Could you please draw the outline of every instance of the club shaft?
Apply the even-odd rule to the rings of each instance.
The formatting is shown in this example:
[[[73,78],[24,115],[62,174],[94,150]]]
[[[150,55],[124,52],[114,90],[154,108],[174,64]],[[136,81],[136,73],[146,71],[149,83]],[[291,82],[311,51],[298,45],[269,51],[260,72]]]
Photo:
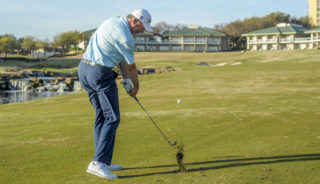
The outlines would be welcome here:
[[[159,131],[169,144],[171,147],[172,145],[169,140],[166,136],[161,130],[157,124],[152,118],[150,115],[142,105],[138,99],[137,98],[136,96],[135,99],[141,107],[145,112],[156,127]]]

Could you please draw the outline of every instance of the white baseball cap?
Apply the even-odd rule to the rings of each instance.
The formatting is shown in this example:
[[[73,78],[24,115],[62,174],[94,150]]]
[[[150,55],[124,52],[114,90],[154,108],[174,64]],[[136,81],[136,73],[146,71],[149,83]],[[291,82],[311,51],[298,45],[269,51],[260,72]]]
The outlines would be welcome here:
[[[142,22],[147,32],[151,32],[153,31],[151,25],[150,27],[151,21],[151,15],[147,10],[139,8],[140,9],[133,10],[131,13],[131,14]]]

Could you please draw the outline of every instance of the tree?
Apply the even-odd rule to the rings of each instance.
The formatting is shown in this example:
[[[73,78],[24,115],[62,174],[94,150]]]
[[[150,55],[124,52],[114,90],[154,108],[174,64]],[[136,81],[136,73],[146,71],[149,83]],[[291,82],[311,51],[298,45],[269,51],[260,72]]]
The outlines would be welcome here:
[[[16,44],[16,48],[18,52],[18,55],[24,54],[22,47],[22,43],[24,39],[23,36],[22,38],[18,38]]]
[[[65,56],[65,51],[69,49],[71,45],[74,46],[75,52],[76,54],[77,50],[77,46],[79,43],[81,39],[80,37],[80,33],[77,31],[68,31],[70,32],[66,32],[56,35],[54,38],[54,43],[53,41],[54,46],[62,48],[63,56]]]
[[[309,18],[308,16],[304,16],[304,17],[297,18],[295,17],[291,19],[291,22],[295,24],[303,25],[303,27],[311,28],[311,26],[309,22]]]
[[[82,33],[80,33],[80,42],[83,42],[84,46],[84,50],[85,49],[90,39],[90,37],[88,33],[84,32]]]
[[[27,36],[26,38],[25,36],[21,45],[22,49],[24,50],[31,55],[32,51],[34,51],[36,48],[36,43],[35,38],[31,36]]]
[[[154,32],[162,34],[165,34],[171,31],[173,26],[168,24],[164,21],[162,21],[156,24],[153,27]]]
[[[7,57],[7,55],[9,52],[13,52],[16,46],[16,42],[17,42],[16,38],[12,35],[5,35],[0,38],[0,51],[3,51],[5,53],[5,57]]]
[[[222,24],[217,24],[214,26],[214,30],[230,35],[234,50],[235,49],[240,49],[241,41],[241,35],[244,33],[266,28],[276,26],[276,24],[284,22],[287,23],[291,23],[303,25],[305,27],[309,28],[310,26],[308,22],[308,17],[295,18],[291,18],[289,14],[287,14],[280,12],[274,12],[262,17],[253,17],[242,20],[244,21],[238,20],[234,21],[224,25]]]
[[[181,24],[177,24],[173,26],[172,25],[172,30],[170,31],[176,31],[184,29],[184,28],[188,26]]]
[[[70,44],[67,39],[67,37],[65,33],[63,33],[56,35],[54,38],[53,45],[58,48],[61,48],[62,52],[62,55],[65,56],[65,52],[67,48],[68,50],[70,46]]]
[[[213,30],[214,30],[218,32],[223,32],[223,29],[228,25],[224,23],[219,23],[221,24],[215,24],[213,28]]]
[[[36,48],[39,48],[44,50],[44,52],[49,48],[49,44],[50,44],[48,40],[44,41],[40,40],[37,40],[35,43]]]
[[[224,27],[223,32],[229,35],[231,35],[231,44],[234,49],[240,49],[241,43],[239,43],[239,39],[240,39],[242,33],[244,33],[246,29],[245,24],[244,24],[239,20],[238,20],[231,23]]]
[[[70,44],[74,46],[75,56],[77,53],[78,44],[79,44],[81,40],[81,38],[80,33],[77,31],[70,31],[72,32],[68,32],[68,34],[70,38]]]

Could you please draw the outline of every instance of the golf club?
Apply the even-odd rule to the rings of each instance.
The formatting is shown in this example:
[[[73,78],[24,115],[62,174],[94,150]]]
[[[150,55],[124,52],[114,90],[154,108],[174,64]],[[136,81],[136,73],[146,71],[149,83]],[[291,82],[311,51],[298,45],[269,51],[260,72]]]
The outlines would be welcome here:
[[[137,97],[134,97],[135,99],[141,107],[146,113],[153,123],[155,125],[159,131],[169,144],[171,146],[175,146],[177,144],[177,140],[172,143],[170,143],[169,139],[168,139],[164,133],[163,133],[159,127],[151,117],[147,111],[145,109],[140,102]]]

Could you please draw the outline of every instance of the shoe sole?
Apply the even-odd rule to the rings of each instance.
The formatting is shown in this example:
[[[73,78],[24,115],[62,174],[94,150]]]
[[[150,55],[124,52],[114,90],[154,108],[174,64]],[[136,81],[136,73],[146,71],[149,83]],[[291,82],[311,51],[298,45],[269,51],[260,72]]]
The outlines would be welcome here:
[[[123,169],[121,168],[117,169],[113,169],[107,168],[111,171],[118,171]]]
[[[105,163],[105,165],[107,168],[108,169],[111,171],[118,171],[124,169],[122,167],[114,169],[112,169],[107,165]]]
[[[118,178],[109,178],[102,175],[94,171],[87,169],[87,173],[89,173],[97,176],[103,178],[110,180],[116,179]]]

